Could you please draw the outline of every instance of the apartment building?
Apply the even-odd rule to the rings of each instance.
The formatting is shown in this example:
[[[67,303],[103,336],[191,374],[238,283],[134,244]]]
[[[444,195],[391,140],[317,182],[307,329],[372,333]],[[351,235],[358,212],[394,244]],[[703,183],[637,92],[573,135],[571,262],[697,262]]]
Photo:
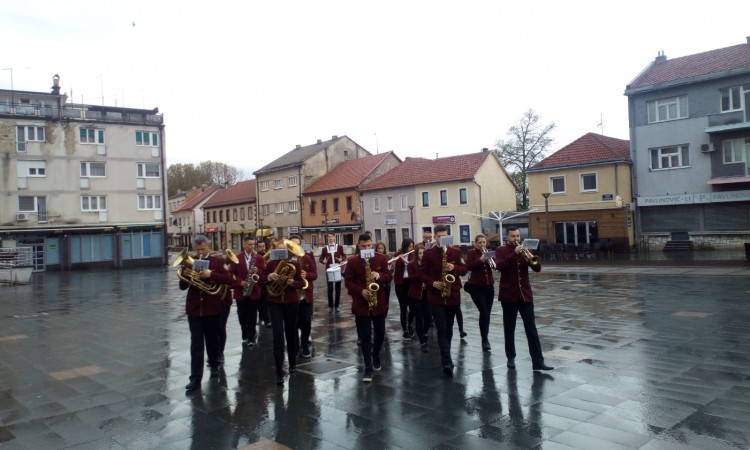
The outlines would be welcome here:
[[[35,271],[72,269],[91,267],[124,267],[166,263],[165,168],[163,117],[156,108],[151,110],[69,103],[66,95],[60,93],[59,77],[55,75],[51,92],[0,90],[0,172],[5,174],[0,180],[4,195],[0,197],[0,234],[2,247],[29,246],[34,249],[34,267]]]
[[[245,236],[255,236],[257,227],[256,179],[242,181],[219,190],[206,202],[201,207],[208,235],[212,238],[215,245],[214,250],[220,250],[229,248],[236,252],[243,251],[244,240]]]

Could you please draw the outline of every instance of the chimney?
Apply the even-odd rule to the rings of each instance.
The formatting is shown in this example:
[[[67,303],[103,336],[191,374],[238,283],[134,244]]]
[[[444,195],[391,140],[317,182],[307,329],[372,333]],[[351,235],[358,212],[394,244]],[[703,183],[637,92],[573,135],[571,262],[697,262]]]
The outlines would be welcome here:
[[[301,147],[301,145],[299,144],[297,144],[295,149],[300,149]]]
[[[663,50],[659,51],[655,60],[656,63],[660,63],[666,61],[667,59],[666,55],[665,55]]]
[[[750,36],[747,36],[746,39],[748,44],[750,44]]]
[[[488,154],[489,150],[488,148],[482,148],[482,153],[486,156]]]
[[[53,84],[51,93],[55,95],[60,95],[60,87],[59,82],[60,76],[56,73],[53,77]]]
[[[323,141],[320,139],[318,139],[317,142],[319,144]]]
[[[337,135],[333,135],[332,138],[332,140],[334,140],[338,139],[338,136]]]

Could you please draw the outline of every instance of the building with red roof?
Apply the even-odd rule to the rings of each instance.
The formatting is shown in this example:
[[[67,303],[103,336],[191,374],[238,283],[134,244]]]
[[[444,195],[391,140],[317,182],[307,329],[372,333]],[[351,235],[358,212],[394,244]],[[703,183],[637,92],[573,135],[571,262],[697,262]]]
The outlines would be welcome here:
[[[254,236],[257,228],[256,178],[238,182],[231,186],[217,190],[213,196],[202,205],[201,209],[203,213],[206,230],[218,245],[217,250],[229,248],[237,252],[242,251],[244,238],[248,236]]]
[[[215,186],[204,186],[172,211],[172,225],[179,229],[178,239],[175,240],[178,246],[191,248],[192,244],[192,240],[196,235],[205,233],[204,222],[204,216],[201,208],[215,193],[219,188]]]
[[[401,163],[401,159],[391,150],[385,153],[367,156],[342,162],[314,183],[304,190],[303,223],[306,225],[302,227],[303,238],[314,246],[319,244],[323,245],[326,241],[324,236],[325,232],[333,232],[337,237],[337,242],[343,245],[354,245],[354,236],[363,231],[362,217],[360,208],[359,193],[362,186],[384,174]]]
[[[745,43],[670,59],[662,52],[626,86],[629,109],[631,156],[633,163],[633,191],[636,201],[635,240],[653,250],[669,246],[669,241],[690,241],[690,245],[699,248],[742,248],[742,243],[750,241],[750,36]]]
[[[417,236],[417,242],[423,231],[432,231],[436,224],[447,224],[456,245],[470,245],[476,234],[497,232],[481,219],[492,211],[515,209],[515,185],[505,170],[494,152],[485,149],[480,152],[433,159],[408,157],[398,166],[361,188],[365,228],[372,232],[374,241],[384,241],[390,252],[399,248],[404,237]]]
[[[530,208],[536,212],[529,213],[529,236],[551,244],[599,246],[601,242],[611,243],[617,250],[628,250],[633,243],[632,213],[627,205],[631,204],[631,166],[629,141],[592,133],[587,133],[539,162],[527,170],[529,191]]]

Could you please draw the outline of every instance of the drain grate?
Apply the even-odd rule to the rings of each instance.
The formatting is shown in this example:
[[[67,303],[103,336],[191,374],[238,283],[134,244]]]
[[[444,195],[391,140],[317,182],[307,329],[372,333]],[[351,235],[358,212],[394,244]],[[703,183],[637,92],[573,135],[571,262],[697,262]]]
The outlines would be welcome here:
[[[297,365],[298,371],[316,375],[323,375],[331,373],[349,369],[356,366],[350,363],[329,358],[324,359],[326,360],[314,360],[308,363],[300,364]]]

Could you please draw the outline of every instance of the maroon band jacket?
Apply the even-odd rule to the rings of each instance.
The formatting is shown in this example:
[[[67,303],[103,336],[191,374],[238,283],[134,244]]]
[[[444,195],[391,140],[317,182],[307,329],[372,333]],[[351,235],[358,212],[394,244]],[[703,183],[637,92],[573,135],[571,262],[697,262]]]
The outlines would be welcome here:
[[[222,299],[221,295],[209,295],[186,281],[180,279],[179,286],[182,291],[187,289],[186,304],[186,313],[190,316],[212,316],[221,314],[222,308]],[[230,286],[233,282],[233,276],[225,268],[223,255],[208,256],[209,266],[211,273],[209,278],[201,281],[210,284],[218,285],[223,284]],[[196,255],[194,258],[198,259]]]
[[[239,300],[247,300],[260,301],[261,297],[261,293],[260,280],[254,287],[249,298],[243,296],[244,289],[241,285],[242,282],[247,280],[249,275],[248,268],[248,257],[246,253],[242,252],[237,256],[239,261],[237,264],[232,263],[229,268],[230,272],[234,275],[235,281],[233,285],[234,299]],[[252,252],[250,259],[250,267],[255,266],[257,269],[257,275],[261,278],[265,271],[265,262],[263,256],[256,252]]]
[[[317,267],[314,257],[312,253],[306,253],[302,258],[301,264],[302,268],[306,273],[306,279],[308,282],[308,288],[304,292],[305,299],[307,303],[313,303],[313,297],[314,281],[318,278]]]
[[[399,285],[403,283],[404,279],[404,272],[407,263],[399,256],[394,263],[394,284]],[[411,255],[407,255],[406,259],[409,261],[411,260]],[[411,279],[411,275],[407,271],[408,279]],[[394,255],[395,257],[400,255]]]
[[[270,292],[268,292],[268,301],[274,303],[298,303],[299,301],[297,290],[301,289],[303,285],[300,269],[300,265],[298,261],[289,260],[288,263],[294,265],[295,271],[293,281],[290,285],[287,285],[281,296],[277,297],[272,296]],[[271,260],[266,267],[265,272],[261,279],[267,286],[274,282],[268,278],[270,274],[274,273],[277,267],[283,260]]]
[[[471,273],[467,281],[468,284],[483,285],[494,285],[494,278],[488,261],[482,261],[483,252],[476,248],[472,248],[467,252],[466,259],[466,267]]]
[[[515,246],[506,243],[506,244],[497,248],[495,252],[495,259],[497,266],[497,270],[501,273],[499,289],[498,300],[502,302],[533,302],[533,295],[529,280],[529,265],[525,258],[515,253]],[[541,272],[541,264],[530,267],[534,272]]]
[[[341,263],[346,260],[346,255],[343,249],[343,246],[339,244],[336,244],[335,252],[331,253],[327,244],[323,246],[323,248],[319,260],[320,263],[325,264],[326,269],[330,268],[330,264],[337,263],[336,258],[341,259]]]
[[[415,265],[413,261],[410,261],[407,267],[408,274],[409,278],[409,283],[408,298],[412,299],[421,300],[424,289],[424,284],[421,280],[418,265]]]
[[[368,316],[370,313],[370,309],[366,300],[363,296],[362,292],[370,282],[365,280],[365,261],[358,255],[348,258],[347,268],[343,275],[344,281],[349,294],[352,298],[352,313],[358,316]],[[388,259],[385,255],[376,253],[370,260],[370,269],[373,273],[377,272],[380,278],[376,281],[381,287],[377,292],[377,307],[372,311],[372,315],[378,315],[386,313],[388,308],[388,304],[385,297],[385,289],[382,288],[382,284],[392,281],[392,276],[387,263]]]
[[[468,271],[461,259],[461,251],[454,247],[447,247],[447,262],[454,265],[454,269],[450,272],[456,279],[451,288],[451,292],[449,297],[445,298],[441,297],[441,291],[434,287],[432,283],[441,281],[442,269],[442,261],[443,251],[442,247],[431,247],[424,252],[420,267],[420,277],[427,291],[427,297],[430,304],[449,305],[456,305],[460,304],[461,286],[462,286],[460,276],[465,275]]]

